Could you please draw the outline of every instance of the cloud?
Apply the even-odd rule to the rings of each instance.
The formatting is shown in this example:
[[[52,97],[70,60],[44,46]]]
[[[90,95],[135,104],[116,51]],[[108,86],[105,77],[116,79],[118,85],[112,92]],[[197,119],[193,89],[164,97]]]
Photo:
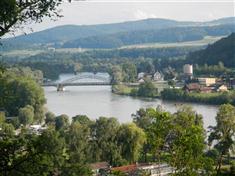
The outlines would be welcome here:
[[[141,19],[153,18],[157,18],[158,17],[154,14],[145,12],[139,9],[137,9],[134,13],[134,18],[138,20]]]

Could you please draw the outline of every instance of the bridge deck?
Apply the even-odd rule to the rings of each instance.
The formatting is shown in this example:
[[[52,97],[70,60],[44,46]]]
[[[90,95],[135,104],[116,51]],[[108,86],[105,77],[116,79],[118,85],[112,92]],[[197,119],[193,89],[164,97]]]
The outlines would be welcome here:
[[[112,85],[111,83],[103,82],[89,82],[91,83],[87,82],[81,82],[79,83],[46,83],[41,86],[46,87],[56,87],[60,85],[64,87],[67,86],[105,86]]]

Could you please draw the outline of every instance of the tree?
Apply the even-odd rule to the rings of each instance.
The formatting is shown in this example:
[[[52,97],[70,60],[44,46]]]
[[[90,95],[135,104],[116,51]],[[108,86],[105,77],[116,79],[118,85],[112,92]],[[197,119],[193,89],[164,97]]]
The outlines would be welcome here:
[[[47,112],[45,115],[46,118],[45,121],[46,124],[54,124],[55,122],[55,118],[56,118],[55,114],[51,112]]]
[[[26,125],[31,124],[33,122],[34,118],[34,108],[32,106],[28,105],[23,108],[21,108],[19,109],[19,113],[18,117],[21,124]]]
[[[119,165],[122,159],[120,153],[120,149],[118,145],[117,144],[117,136],[120,125],[117,120],[118,119],[112,118],[99,117],[101,118],[97,119],[95,123],[92,128],[92,133],[93,145],[92,143],[93,151],[93,158],[96,158],[96,160],[104,161],[108,161],[110,165]]]
[[[172,115],[168,112],[163,111],[159,108],[157,109],[148,109],[147,112],[148,116],[150,116],[152,120],[151,119],[151,124],[146,130],[148,142],[151,147],[151,153],[153,154],[154,158],[157,157],[158,162],[160,165],[161,161],[161,154],[166,151],[167,141],[168,136],[172,128],[172,123],[173,119]]]
[[[141,149],[142,149],[145,142],[146,138],[144,131],[133,123],[129,124],[123,124],[120,128],[118,132],[118,145],[121,146],[121,153],[122,157],[128,161],[129,163],[133,163],[138,161],[140,155]]]
[[[73,117],[72,118],[72,123],[78,122],[82,125],[87,125],[88,126],[92,124],[92,121],[85,115],[77,115]]]
[[[5,122],[5,112],[4,112],[0,110],[0,125]]]
[[[0,3],[0,37],[1,37],[7,33],[8,33],[15,30],[14,29],[18,28],[23,24],[27,24],[31,22],[41,22],[43,18],[43,17],[47,16],[51,18],[54,18],[61,17],[61,15],[59,15],[59,11],[57,8],[62,2],[62,0],[1,0]]]
[[[143,58],[143,59],[138,65],[138,73],[143,72],[150,73],[148,74],[152,74],[156,71],[155,70],[154,66],[152,62]]]
[[[90,129],[88,126],[84,125],[82,125],[78,122],[73,122],[69,128],[69,130],[66,137],[68,146],[69,154],[70,154],[69,161],[71,163],[78,163],[83,164],[88,162],[91,157],[89,157],[89,151],[90,145],[89,147],[90,135]]]
[[[112,67],[111,70],[112,83],[117,84],[121,82],[122,82],[123,78],[122,72],[122,68],[118,65],[116,65]]]
[[[7,136],[12,137],[15,133],[15,129],[13,125],[12,124],[4,123],[1,125],[0,136]]]
[[[216,122],[217,122],[216,126],[212,127],[210,127],[211,131],[209,138],[209,145],[212,145],[212,142],[215,141],[216,143],[214,147],[219,151],[219,155],[216,168],[217,174],[217,176],[220,172],[222,163],[222,157],[225,155],[229,154],[230,150],[234,147],[235,141],[234,137],[235,135],[235,107],[229,104],[224,104],[219,107],[219,110],[216,117]]]
[[[43,90],[41,86],[37,84],[34,80],[28,77],[24,77],[23,75],[16,75],[10,71],[6,71],[3,75],[0,80],[0,85],[1,89],[0,94],[1,99],[0,100],[0,107],[3,107],[9,115],[10,116],[17,116],[20,108],[27,106],[25,105],[29,105],[33,107],[36,113],[40,110],[45,103],[44,91]]]
[[[153,97],[157,94],[157,90],[154,85],[150,80],[145,80],[145,82],[140,84],[137,94],[139,95],[137,96],[149,97]]]
[[[171,131],[168,136],[168,142],[170,154],[170,161],[171,165],[176,169],[174,175],[184,176],[191,175],[191,176],[196,175],[200,172],[206,175],[211,175],[211,170],[212,168],[210,163],[212,163],[211,160],[204,156],[204,151],[206,146],[205,143],[205,132],[203,128],[202,116],[193,111],[191,107],[183,106],[174,114],[173,127]]]
[[[126,63],[122,65],[123,77],[124,82],[134,82],[136,81],[137,73],[136,65],[130,62],[126,62]]]
[[[61,115],[56,117],[55,120],[55,126],[56,130],[65,129],[69,126],[69,117],[67,115],[63,114]]]

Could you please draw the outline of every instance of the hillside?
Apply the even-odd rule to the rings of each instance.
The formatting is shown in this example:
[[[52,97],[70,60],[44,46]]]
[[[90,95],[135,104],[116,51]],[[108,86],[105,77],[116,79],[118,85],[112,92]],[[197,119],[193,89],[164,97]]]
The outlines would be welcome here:
[[[88,46],[91,48],[112,48],[129,44],[146,43],[158,41],[163,42],[173,42],[180,41],[197,40],[201,39],[203,34],[200,33],[200,30],[194,32],[189,36],[177,37],[177,32],[184,33],[182,32],[190,33],[195,27],[199,27],[203,28],[210,25],[210,33],[218,33],[215,35],[228,35],[231,30],[229,26],[232,24],[234,24],[235,18],[231,17],[207,22],[192,22],[178,21],[166,19],[148,19],[136,21],[132,21],[120,23],[109,24],[91,25],[70,25],[60,26],[42,31],[3,40],[2,42],[4,47],[3,49],[13,49],[43,46],[62,47],[60,46],[72,47],[72,45],[77,45]],[[174,34],[170,35],[172,29],[177,29]],[[160,39],[162,34],[164,38],[168,39]],[[165,28],[167,30],[164,32]],[[229,29],[225,28],[229,27]],[[186,32],[186,28],[188,28]]]
[[[196,26],[183,27],[179,27],[169,28],[154,30],[134,31],[128,32],[118,33],[107,35],[94,36],[90,37],[80,38],[76,40],[70,41],[65,43],[62,47],[67,48],[79,48],[77,47],[86,48],[115,48],[124,46],[129,45],[141,44],[150,43],[160,43],[158,42],[167,43],[178,42],[193,41],[202,40],[206,36],[219,36],[228,35],[235,31],[235,28],[233,24],[226,25],[206,26],[194,27]]]
[[[235,68],[235,33],[232,33],[232,34],[225,38],[223,38],[220,40],[211,45],[210,45],[205,49],[194,52],[188,55],[187,60],[192,63],[201,65],[206,64],[211,65],[215,65],[219,63],[217,62],[223,62],[225,66],[231,68]]]

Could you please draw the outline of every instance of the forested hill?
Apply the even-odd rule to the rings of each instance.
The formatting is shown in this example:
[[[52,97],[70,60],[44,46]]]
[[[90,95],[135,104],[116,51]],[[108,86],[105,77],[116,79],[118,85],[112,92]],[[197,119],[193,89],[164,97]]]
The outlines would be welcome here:
[[[80,38],[76,40],[66,42],[62,47],[67,48],[79,48],[77,47],[86,48],[115,48],[124,46],[129,45],[141,44],[152,43],[165,43],[178,42],[193,41],[200,40],[207,36],[221,36],[228,35],[235,31],[234,24],[229,24],[225,25],[205,26],[194,27],[196,26],[179,27],[160,29],[139,31],[135,31],[118,33],[107,35],[102,35],[83,38]]]
[[[205,49],[190,53],[187,59],[189,62],[201,65],[203,64],[214,65],[218,64],[218,62],[223,62],[225,66],[231,68],[235,68],[235,33],[232,33],[232,34],[225,38],[223,38],[220,40],[211,45],[210,45]]]
[[[202,38],[206,35],[218,36],[225,35],[229,35],[234,30],[233,25],[235,22],[235,16],[207,22],[192,22],[178,21],[166,19],[149,19],[111,24],[89,25],[69,25],[61,26],[25,35],[19,36],[2,41],[4,48],[11,49],[25,48],[34,46],[71,47],[98,48],[113,48],[122,46],[128,44],[139,44],[153,42],[170,42],[198,40]]]

